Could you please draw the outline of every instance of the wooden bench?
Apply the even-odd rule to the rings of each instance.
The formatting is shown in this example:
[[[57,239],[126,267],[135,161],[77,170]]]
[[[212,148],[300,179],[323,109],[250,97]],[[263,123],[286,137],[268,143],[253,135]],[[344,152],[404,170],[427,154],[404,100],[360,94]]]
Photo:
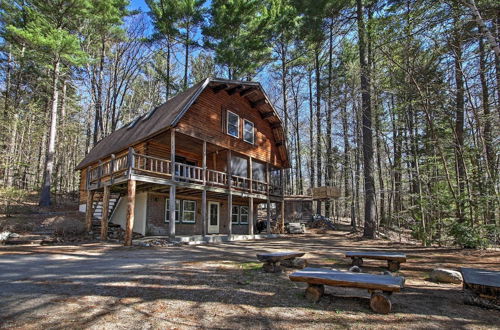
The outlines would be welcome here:
[[[500,271],[494,271],[481,269],[467,268],[459,268],[463,278],[464,301],[466,304],[477,305],[484,307],[498,309],[500,310]]]
[[[379,251],[351,251],[345,253],[345,258],[352,258],[352,265],[355,266],[361,267],[363,263],[363,258],[370,259],[383,260],[387,260],[388,264],[388,269],[392,272],[400,270],[400,263],[406,262],[406,255],[402,253],[387,252]]]
[[[306,253],[298,252],[276,252],[274,253],[267,253],[257,254],[258,261],[264,262],[263,267],[264,271],[273,273],[282,271],[281,264],[285,262],[285,266],[300,268],[304,268],[308,263],[303,259],[301,259],[301,262],[297,262],[296,259],[301,257]]]
[[[392,303],[390,297],[393,292],[399,292],[404,286],[404,277],[394,277],[390,275],[379,275],[363,273],[357,273],[319,268],[306,268],[295,272],[289,275],[290,280],[298,282],[304,282],[308,283],[305,294],[307,299],[313,302],[319,301],[324,292],[324,285],[343,287],[350,287],[366,289],[371,293],[370,306],[375,312],[385,314],[389,313],[392,307]]]

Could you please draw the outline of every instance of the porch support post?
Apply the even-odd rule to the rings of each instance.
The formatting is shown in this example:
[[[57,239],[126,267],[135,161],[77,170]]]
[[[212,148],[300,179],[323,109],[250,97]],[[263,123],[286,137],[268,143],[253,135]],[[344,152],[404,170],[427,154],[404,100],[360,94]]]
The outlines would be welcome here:
[[[203,189],[202,192],[202,199],[201,203],[202,203],[201,207],[202,227],[202,235],[205,236],[206,236],[208,231],[207,224],[207,193],[206,189]]]
[[[100,237],[102,241],[107,239],[108,231],[109,206],[110,192],[110,186],[106,185],[104,188],[103,200],[102,205],[101,229]]]
[[[175,141],[175,129],[176,128],[172,127],[170,133],[171,151],[170,155],[171,167],[171,176],[173,181],[175,181],[175,153],[176,155],[175,146],[176,146]]]
[[[232,177],[231,160],[232,156],[231,154],[231,150],[227,150],[227,166],[228,188],[228,212],[227,210],[228,216],[228,231],[229,239],[231,239],[232,233]]]
[[[176,213],[175,211],[176,207],[176,187],[175,183],[170,185],[169,196],[169,206],[170,210],[169,219],[170,219],[169,224],[169,235],[171,239],[175,239]],[[174,127],[172,127],[170,131],[171,152],[170,156],[172,181],[176,181],[175,172],[175,163],[176,145],[175,136],[176,136]]]
[[[132,244],[134,220],[135,201],[136,193],[136,180],[128,180],[128,202],[127,207],[126,224],[125,233],[124,246],[131,246]]]
[[[253,235],[254,233],[254,210],[253,212],[254,205],[254,201],[253,197],[251,197],[249,198],[248,215],[248,233],[249,235]]]
[[[280,226],[280,232],[282,235],[285,231],[285,203],[284,199],[282,199],[280,205],[280,215],[281,219]]]
[[[202,166],[203,170],[202,175],[203,184],[205,185],[207,180],[207,174],[206,176],[207,168],[207,143],[204,139],[203,141],[203,147],[202,162]]]
[[[248,170],[249,186],[249,190],[251,194],[253,191],[253,164],[252,157],[249,157],[248,162]]]
[[[87,190],[87,195],[86,210],[85,227],[87,232],[90,232],[92,229],[92,219],[94,210],[93,209],[93,202],[95,191],[93,190]]]
[[[202,236],[206,236],[208,231],[207,224],[207,193],[206,189],[207,175],[207,143],[204,139],[203,141],[203,145],[202,166],[203,170],[202,175],[203,183],[204,187],[202,193],[201,218],[202,216]]]
[[[270,196],[270,180],[269,165],[270,164],[266,163],[266,172],[267,192],[267,234],[271,234],[271,223]]]
[[[170,207],[169,213],[170,211],[169,217],[170,221],[169,222],[169,235],[171,239],[175,239],[175,232],[176,218],[175,220],[176,212],[175,213],[176,205],[176,185],[170,185],[169,198],[169,209]]]

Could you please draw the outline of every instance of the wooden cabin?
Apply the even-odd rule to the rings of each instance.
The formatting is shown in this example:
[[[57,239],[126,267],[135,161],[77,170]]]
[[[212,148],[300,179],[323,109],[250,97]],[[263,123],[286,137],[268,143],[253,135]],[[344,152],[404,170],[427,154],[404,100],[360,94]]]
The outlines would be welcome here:
[[[101,227],[101,238],[106,239],[108,222],[119,224],[126,230],[125,244],[131,244],[132,231],[145,235],[167,235],[171,237],[187,235],[253,235],[258,205],[276,203],[283,221],[284,205],[282,183],[283,169],[290,167],[282,122],[259,83],[208,78],[176,96],[101,140],[77,166],[81,173],[80,196],[80,210],[86,213],[86,228],[91,231],[93,220],[100,219]]]

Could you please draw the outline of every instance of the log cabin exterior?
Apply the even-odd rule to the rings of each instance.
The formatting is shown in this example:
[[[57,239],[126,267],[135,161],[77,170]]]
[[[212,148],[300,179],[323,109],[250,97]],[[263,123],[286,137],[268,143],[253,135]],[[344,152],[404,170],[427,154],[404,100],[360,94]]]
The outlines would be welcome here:
[[[145,235],[169,235],[172,239],[177,235],[226,235],[230,238],[234,234],[253,235],[258,205],[276,203],[281,215],[280,230],[283,230],[284,204],[282,184],[283,170],[290,167],[282,122],[259,83],[207,78],[101,140],[76,167],[81,171],[80,194],[80,210],[86,213],[86,226],[89,231],[96,216],[96,208],[100,207],[101,238],[106,239],[108,221],[119,224],[125,229],[125,245],[131,245],[133,231]],[[270,229],[270,215],[266,218]]]

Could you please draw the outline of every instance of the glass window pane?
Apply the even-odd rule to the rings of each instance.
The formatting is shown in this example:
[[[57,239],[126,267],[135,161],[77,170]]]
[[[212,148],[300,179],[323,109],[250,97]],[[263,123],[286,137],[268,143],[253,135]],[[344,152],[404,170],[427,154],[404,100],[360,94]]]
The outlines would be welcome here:
[[[244,141],[254,144],[254,125],[252,122],[245,120],[244,123],[244,130],[243,135]]]
[[[170,201],[168,197],[166,199],[166,207],[165,222],[168,223],[170,219]],[[180,216],[180,200],[176,199],[176,206],[175,208],[176,212],[175,219],[176,217],[176,222],[179,222]]]
[[[241,206],[240,211],[240,223],[246,224],[247,222],[248,224],[248,207],[246,206]]]
[[[232,223],[233,223],[237,224],[239,220],[239,207],[237,206],[233,206],[232,209]]]
[[[197,202],[188,200],[184,200],[183,203],[183,217],[182,215],[183,222],[189,222],[194,223],[195,221],[196,203]]]
[[[233,136],[235,137],[239,137],[239,116],[229,111],[228,110],[227,117],[227,130],[228,134]]]

